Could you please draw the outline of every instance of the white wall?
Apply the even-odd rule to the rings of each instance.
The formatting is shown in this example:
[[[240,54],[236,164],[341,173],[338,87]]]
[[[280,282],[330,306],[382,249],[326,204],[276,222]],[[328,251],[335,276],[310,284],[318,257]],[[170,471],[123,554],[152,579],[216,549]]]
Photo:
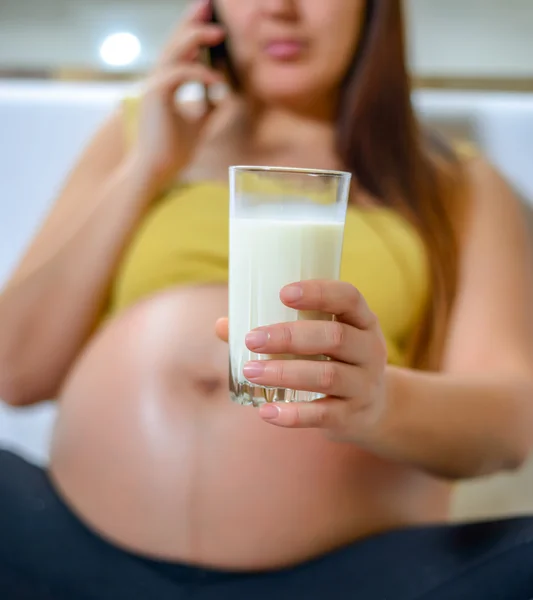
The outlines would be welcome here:
[[[408,0],[408,8],[412,64],[417,75],[464,76],[480,76],[533,77],[533,0]]]
[[[129,31],[140,37],[143,47],[143,53],[136,67],[143,69],[153,63],[161,46],[171,33],[188,0],[0,0],[0,66],[47,68],[75,66],[103,68],[98,55],[99,45],[108,34],[120,31]]]
[[[97,126],[119,99],[124,89],[121,85],[96,85],[84,86],[23,82],[12,83],[0,81],[0,285],[13,265],[14,261],[41,220],[53,199],[59,191],[66,173]]]
[[[172,30],[188,0],[0,0],[0,66],[24,66],[39,67],[80,66],[99,67],[98,46],[105,36],[118,30],[129,30],[138,35],[142,41],[145,51],[138,65],[142,69],[152,64],[161,46]],[[533,0],[406,0],[411,34],[412,63],[418,75],[533,76],[533,44],[530,39],[533,28]]]

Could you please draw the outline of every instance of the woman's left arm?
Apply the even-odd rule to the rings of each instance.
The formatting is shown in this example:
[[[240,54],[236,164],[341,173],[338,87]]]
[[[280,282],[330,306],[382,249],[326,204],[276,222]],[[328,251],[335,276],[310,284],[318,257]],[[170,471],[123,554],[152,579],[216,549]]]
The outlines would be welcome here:
[[[462,249],[458,293],[451,320],[442,368],[438,374],[386,366],[385,346],[378,322],[358,292],[347,284],[328,282],[306,282],[283,289],[281,298],[288,306],[301,309],[320,309],[337,315],[337,322],[332,324],[305,322],[278,325],[254,332],[248,337],[248,347],[263,353],[327,354],[336,360],[320,363],[304,361],[272,361],[250,364],[244,374],[255,383],[323,392],[329,396],[326,400],[305,404],[264,405],[260,415],[272,424],[287,427],[320,427],[333,439],[353,442],[382,457],[410,464],[440,477],[452,479],[474,477],[521,466],[533,448],[533,257],[522,207],[502,178],[485,161],[476,159],[468,166],[472,193],[471,213]]]

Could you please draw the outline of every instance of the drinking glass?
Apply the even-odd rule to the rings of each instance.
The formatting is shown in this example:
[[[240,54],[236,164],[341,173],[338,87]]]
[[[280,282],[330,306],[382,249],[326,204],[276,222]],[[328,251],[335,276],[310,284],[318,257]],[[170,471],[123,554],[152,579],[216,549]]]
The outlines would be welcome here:
[[[280,291],[284,286],[304,280],[319,279],[338,280],[340,273],[344,229],[351,177],[348,172],[269,167],[236,167],[230,167],[230,241],[229,264],[229,317],[230,391],[231,399],[240,404],[257,406],[266,402],[309,402],[324,396],[310,391],[266,387],[251,383],[244,377],[243,368],[247,361],[281,359],[329,360],[324,356],[270,355],[258,354],[246,349],[245,338],[248,332],[259,327],[300,320],[331,320],[333,316],[314,311],[299,311],[287,307],[280,301]]]

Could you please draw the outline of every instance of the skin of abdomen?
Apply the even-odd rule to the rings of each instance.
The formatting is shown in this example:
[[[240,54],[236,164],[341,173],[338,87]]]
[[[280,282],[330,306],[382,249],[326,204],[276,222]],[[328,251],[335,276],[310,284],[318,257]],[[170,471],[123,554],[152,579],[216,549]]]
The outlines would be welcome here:
[[[228,353],[226,345],[215,338],[214,323],[219,316],[227,314],[227,288],[219,285],[172,289],[144,301],[116,317],[94,336],[71,370],[59,400],[59,416],[54,433],[51,454],[51,476],[56,488],[77,515],[99,535],[123,548],[150,557],[238,570],[275,568],[301,562],[369,534],[409,524],[444,520],[448,509],[449,487],[411,469],[383,461],[350,444],[330,443],[321,431],[280,429],[260,421],[255,408],[238,406],[230,402],[228,391]]]

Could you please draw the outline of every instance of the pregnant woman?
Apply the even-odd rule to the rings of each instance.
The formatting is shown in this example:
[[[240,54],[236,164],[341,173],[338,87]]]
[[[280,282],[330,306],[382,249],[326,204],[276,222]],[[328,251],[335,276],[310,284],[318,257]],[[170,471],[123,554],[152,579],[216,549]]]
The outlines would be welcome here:
[[[0,590],[5,598],[134,599],[352,598],[525,600],[533,595],[533,519],[460,526],[446,525],[453,481],[518,468],[533,447],[533,268],[519,205],[501,178],[482,158],[453,151],[423,130],[414,117],[405,65],[400,0],[217,0],[193,4],[139,97],[126,102],[96,136],[71,175],[61,195],[0,298],[0,398],[20,407],[57,397],[59,416],[53,439],[50,468],[45,472],[6,452],[0,453]],[[348,209],[341,282],[305,280],[279,291],[289,308],[324,311],[338,316],[336,322],[280,324],[248,334],[247,345],[263,353],[328,354],[331,362],[278,362],[247,364],[244,375],[256,383],[325,393],[329,397],[317,403],[245,408],[228,401],[226,322],[216,320],[227,314],[228,238],[228,165],[244,164],[351,170],[355,180]],[[211,86],[225,80],[231,88],[218,103],[176,103],[175,92],[191,80]],[[202,62],[205,47],[216,47],[214,64]]]

